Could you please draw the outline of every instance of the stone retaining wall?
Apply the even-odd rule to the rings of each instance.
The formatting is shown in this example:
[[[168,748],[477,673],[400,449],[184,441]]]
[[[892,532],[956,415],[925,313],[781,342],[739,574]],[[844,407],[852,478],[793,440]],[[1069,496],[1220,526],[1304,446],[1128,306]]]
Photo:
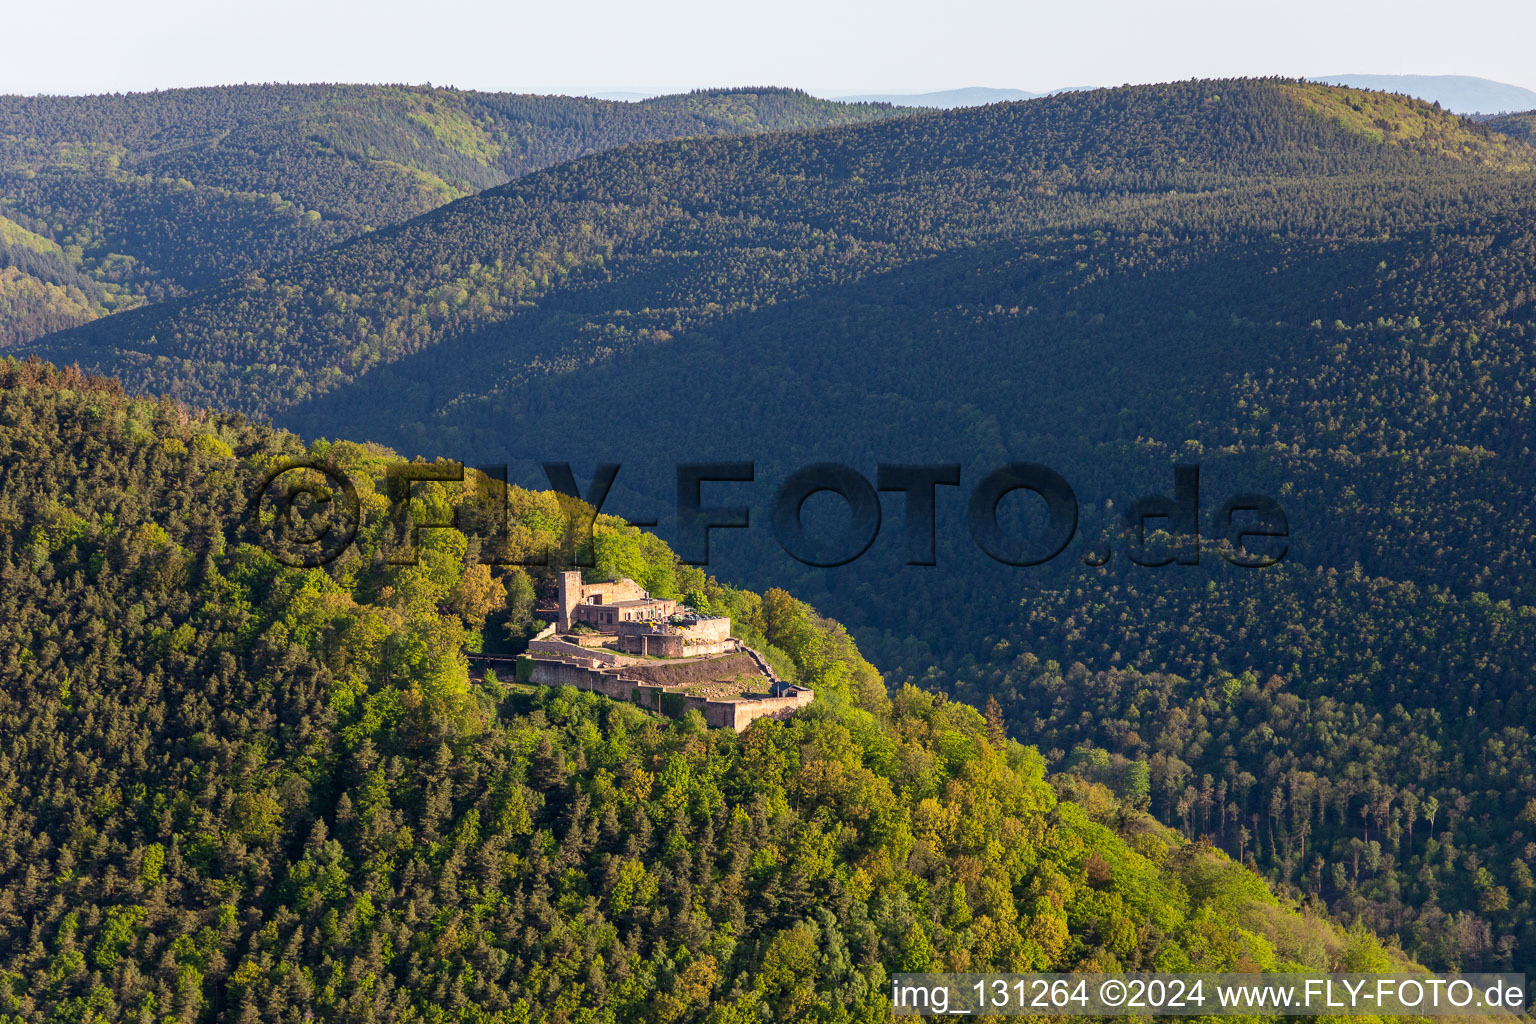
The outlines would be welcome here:
[[[628,665],[620,669],[599,667],[571,660],[534,657],[529,682],[548,686],[570,686],[602,694],[612,699],[635,703],[649,710],[666,713],[668,704],[699,710],[708,726],[741,732],[754,720],[764,717],[785,717],[814,700],[814,694],[804,689],[790,696],[717,700],[680,693],[673,687],[703,680],[690,680],[680,683],[667,683],[655,678],[635,678],[633,672],[646,669],[676,670],[692,668],[696,671],[715,662],[706,661],[668,665]],[[719,669],[708,670],[703,679],[720,678]],[[738,660],[755,669],[751,658],[742,655]],[[723,659],[735,663],[739,658]]]
[[[624,674],[663,686],[677,686],[721,680],[733,680],[739,676],[758,677],[760,673],[751,658],[743,654],[733,654],[728,656],[691,661],[656,662],[646,661],[625,665]],[[765,679],[763,688],[766,693],[768,683]]]
[[[633,659],[613,652],[597,648],[590,648],[557,639],[530,640],[528,647],[529,654],[616,666],[631,663]]]

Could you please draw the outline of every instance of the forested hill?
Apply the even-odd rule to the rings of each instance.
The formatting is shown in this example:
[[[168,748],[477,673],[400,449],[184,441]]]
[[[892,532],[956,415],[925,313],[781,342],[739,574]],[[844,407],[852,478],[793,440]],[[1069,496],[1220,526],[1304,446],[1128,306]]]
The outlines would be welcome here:
[[[126,397],[117,383],[0,360],[0,772],[8,794],[0,830],[0,1009],[10,1020],[411,1020],[626,1021],[889,1020],[888,977],[900,970],[1383,970],[1408,966],[1363,930],[1348,932],[1273,896],[1260,879],[1206,844],[1188,843],[1096,785],[1047,776],[1038,752],[1004,736],[1001,718],[909,686],[890,694],[841,628],[779,589],[760,596],[718,584],[639,531],[604,516],[590,545],[598,573],[622,568],[656,593],[731,615],[737,631],[818,691],[817,701],[790,721],[758,720],[743,734],[706,730],[696,713],[673,722],[589,693],[470,680],[463,650],[528,634],[535,599],[549,596],[552,570],[490,569],[478,563],[497,500],[510,504],[507,556],[574,551],[572,521],[582,510],[551,495],[459,484],[417,484],[414,506],[428,523],[455,509],[469,532],[422,530],[417,565],[387,563],[382,473],[391,453],[351,442],[317,443],[175,403]],[[307,455],[355,481],[362,518],[357,544],[325,569],[287,568],[260,542],[246,503],[255,484],[283,459]]]
[[[1437,968],[1536,968],[1536,592],[1536,439],[1529,402],[1536,391],[1536,175],[1525,143],[1402,97],[1284,81],[1239,81],[1106,90],[829,130],[631,146],[550,169],[336,249],[150,310],[135,311],[44,340],[39,350],[121,375],[135,386],[273,413],[315,435],[361,437],[490,464],[517,457],[624,464],[610,511],[665,516],[678,460],[755,459],[758,482],[720,490],[722,501],[753,503],[756,529],[716,535],[714,569],[761,586],[785,584],[848,626],[881,670],[978,703],[995,695],[1014,734],[1039,741],[1053,766],[1078,765],[1192,837],[1205,836],[1283,885],[1367,922]],[[845,568],[807,571],[775,546],[766,501],[790,471],[820,459],[851,464],[873,481],[878,462],[961,462],[962,488],[940,488],[938,566],[908,568],[898,502],[869,554]],[[1286,562],[1262,572],[1235,569],[1209,550],[1199,566],[1133,566],[1118,535],[1121,511],[1142,494],[1170,494],[1173,463],[1199,463],[1207,544],[1225,498],[1256,491],[1282,503],[1292,525]],[[1078,542],[1046,568],[1002,567],[981,554],[965,529],[965,495],[990,470],[1012,461],[1042,462],[1065,475],[1079,498]]]
[[[1491,128],[1528,143],[1536,142],[1536,110],[1505,114],[1482,119],[1482,123]]]
[[[0,97],[0,347],[110,312],[213,283],[229,274],[320,248],[414,216],[458,197],[576,157],[636,141],[838,124],[899,115],[890,105],[835,103],[786,89],[710,90],[626,103],[571,97],[518,95],[403,86],[256,85],[117,95]]]
[[[1479,193],[1536,169],[1536,149],[1406,97],[1279,81],[1232,81],[1102,90],[817,132],[664,143],[602,154],[542,172],[320,255],[254,271],[219,287],[45,339],[36,352],[120,376],[131,385],[256,412],[282,411],[363,380],[378,369],[414,356],[411,372],[438,402],[518,385],[530,375],[589,366],[727,316],[814,294],[986,244],[1049,258],[1055,244],[1081,235],[1159,250],[1173,243],[1218,246],[1264,239],[1358,237],[1376,230],[1382,216],[1404,231],[1458,215],[1484,201]],[[342,423],[353,402],[345,395],[328,401],[321,419]],[[446,342],[457,343],[451,357],[431,354]]]

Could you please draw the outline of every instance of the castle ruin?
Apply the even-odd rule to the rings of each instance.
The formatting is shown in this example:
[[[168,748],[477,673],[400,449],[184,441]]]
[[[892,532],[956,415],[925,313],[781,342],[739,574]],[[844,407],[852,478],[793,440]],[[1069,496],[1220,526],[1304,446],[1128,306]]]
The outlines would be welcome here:
[[[518,663],[518,679],[543,685],[575,685],[676,717],[691,707],[700,711],[708,725],[741,731],[759,717],[782,717],[813,701],[813,690],[782,680],[762,655],[731,635],[729,617],[703,615],[670,599],[653,597],[630,578],[587,584],[579,571],[559,573],[554,622],[529,642],[527,653]]]

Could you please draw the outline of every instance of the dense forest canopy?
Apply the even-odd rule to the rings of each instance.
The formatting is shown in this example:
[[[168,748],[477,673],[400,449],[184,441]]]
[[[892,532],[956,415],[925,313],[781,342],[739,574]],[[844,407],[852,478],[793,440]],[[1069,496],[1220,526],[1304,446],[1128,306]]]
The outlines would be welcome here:
[[[1536,142],[1536,111],[1524,111],[1515,113],[1502,114],[1479,119],[1491,128],[1528,143]]]
[[[675,137],[823,126],[898,115],[890,105],[835,103],[787,89],[704,90],[630,103],[575,97],[519,95],[412,86],[258,85],[89,96],[0,96],[0,347],[108,313],[212,284],[233,273],[317,250],[543,167],[632,142]]]
[[[571,527],[588,513],[552,494],[465,484],[419,484],[413,507],[424,524],[456,508],[466,531],[422,530],[417,565],[386,562],[385,448],[342,441],[313,443],[231,416],[126,395],[116,382],[0,360],[0,770],[7,796],[0,824],[0,1010],[9,1020],[704,1021],[887,1021],[889,976],[905,970],[1386,970],[1411,966],[1360,927],[1349,931],[1273,895],[1261,880],[1209,844],[1188,842],[1093,781],[1048,774],[1040,753],[1005,735],[1002,718],[909,685],[890,693],[842,628],[778,588],[760,595],[719,584],[644,533],[606,516],[586,542]],[[817,701],[790,721],[758,720],[743,734],[706,730],[696,712],[674,721],[589,693],[470,678],[464,650],[526,638],[559,560],[584,545],[595,575],[627,571],[655,592],[731,615],[737,631],[817,690]],[[280,564],[246,508],[253,481],[291,457],[308,457],[355,481],[363,516],[357,544],[322,570]],[[554,551],[554,568],[487,568],[477,557],[493,500],[508,503],[508,556]]]
[[[1287,892],[1314,897],[1440,969],[1536,966],[1536,691],[1536,486],[1530,402],[1536,391],[1536,151],[1515,137],[1402,97],[1288,81],[1192,82],[1091,92],[816,131],[665,142],[613,150],[547,169],[332,250],[41,340],[38,352],[119,375],[133,387],[268,414],[311,435],[359,437],[472,462],[549,459],[624,464],[609,510],[666,517],[678,460],[756,459],[759,482],[736,490],[762,524],[773,487],[800,465],[846,462],[873,480],[878,462],[960,462],[964,487],[1008,461],[1042,461],[1068,478],[1080,503],[1079,541],[1057,563],[1027,572],[990,563],[964,531],[962,492],[941,489],[938,567],[906,568],[897,505],[869,556],[841,570],[808,570],[781,553],[763,528],[717,536],[713,569],[760,588],[785,585],[846,625],[886,676],[978,704],[995,696],[1011,733],[1194,839],[1204,836]],[[1256,491],[1282,502],[1293,526],[1287,561],[1262,573],[1233,569],[1208,550],[1199,566],[1085,565],[1137,495],[1170,492],[1174,464],[1198,463],[1206,517],[1229,495]]]
[[[1417,101],[1296,82],[1201,82],[1097,91],[821,131],[662,143],[611,151],[532,175],[320,255],[253,272],[226,285],[47,339],[37,351],[115,373],[136,385],[258,412],[286,410],[326,395],[327,426],[343,418],[349,399],[331,393],[398,363],[443,402],[514,387],[531,376],[582,368],[733,316],[906,270],[917,274],[969,252],[982,269],[1006,255],[1038,262],[1089,241],[1143,250],[1110,255],[1154,268],[1228,246],[1380,236],[1383,220],[1417,228],[1482,211],[1491,190],[1508,203],[1536,168],[1536,149]]]

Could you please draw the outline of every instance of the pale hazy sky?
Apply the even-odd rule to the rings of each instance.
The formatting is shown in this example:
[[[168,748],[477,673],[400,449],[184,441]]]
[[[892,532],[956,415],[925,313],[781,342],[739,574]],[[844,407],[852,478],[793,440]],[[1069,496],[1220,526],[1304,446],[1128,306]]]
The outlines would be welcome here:
[[[0,93],[125,91],[191,85],[268,81],[425,82],[491,90],[576,93],[628,89],[663,91],[709,86],[786,84],[825,94],[871,91],[922,91],[975,85],[1032,89],[1239,75],[1467,74],[1536,88],[1536,1],[1464,0],[1457,2],[1320,0],[1274,3],[1131,0],[946,0],[781,0],[751,5],[696,0],[370,0],[273,0],[257,4],[208,0],[0,0]]]

